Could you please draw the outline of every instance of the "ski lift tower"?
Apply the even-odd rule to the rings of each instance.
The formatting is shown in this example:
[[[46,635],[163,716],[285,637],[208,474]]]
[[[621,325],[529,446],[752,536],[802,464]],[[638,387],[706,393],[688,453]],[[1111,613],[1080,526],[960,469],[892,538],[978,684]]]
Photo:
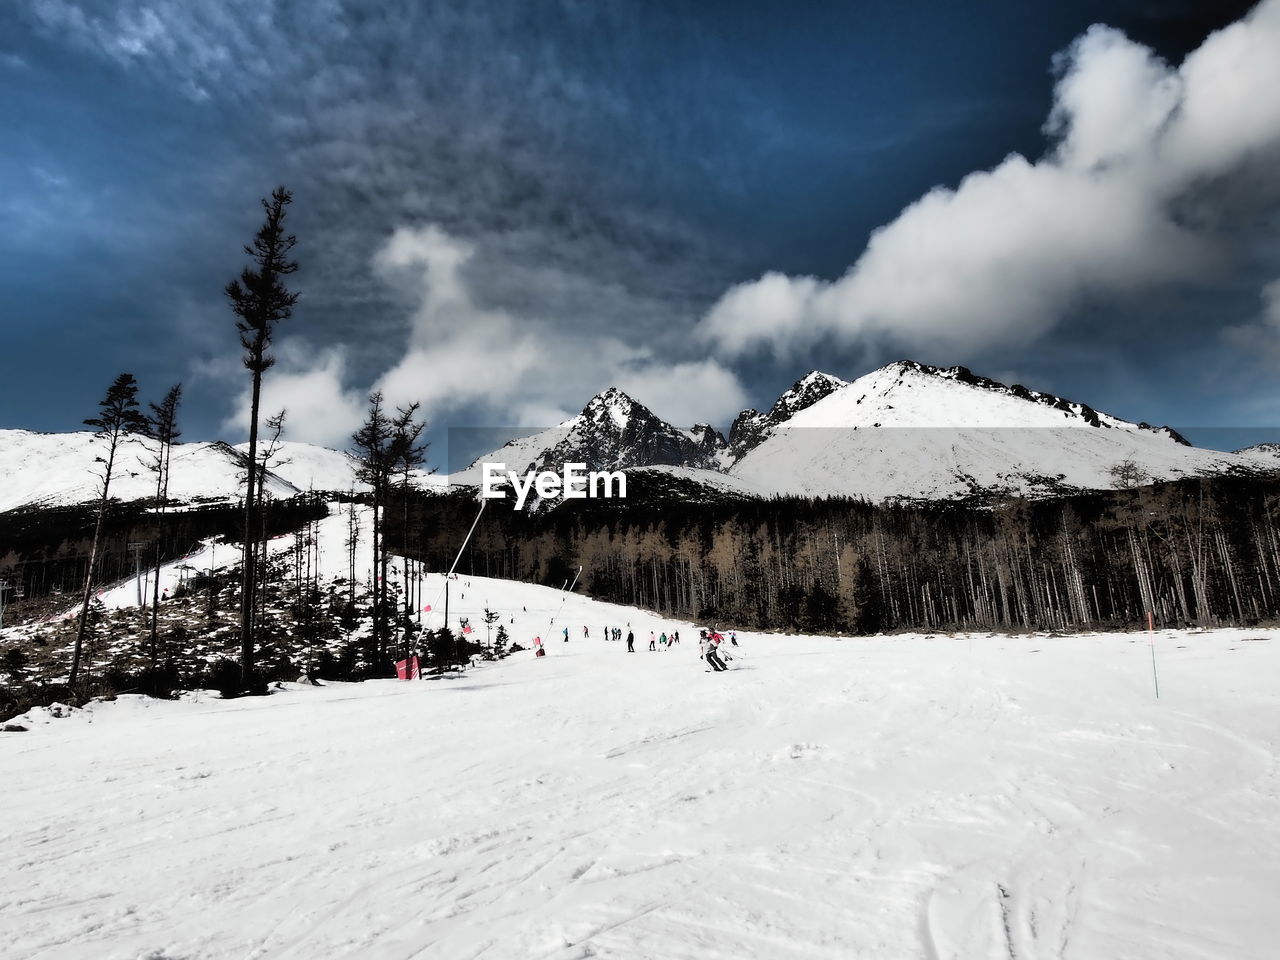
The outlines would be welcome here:
[[[135,575],[137,586],[137,601],[139,608],[143,607],[143,591],[140,559],[142,550],[146,547],[146,543],[141,541],[127,542],[127,548],[133,555],[135,566]]]

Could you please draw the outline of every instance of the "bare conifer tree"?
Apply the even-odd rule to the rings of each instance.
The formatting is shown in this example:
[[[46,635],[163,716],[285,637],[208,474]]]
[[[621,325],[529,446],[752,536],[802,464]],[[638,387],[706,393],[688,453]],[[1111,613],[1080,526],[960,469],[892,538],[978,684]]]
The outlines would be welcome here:
[[[148,465],[156,476],[156,507],[160,518],[161,530],[168,503],[172,447],[181,434],[177,422],[177,413],[181,400],[182,384],[175,384],[167,393],[160,404],[150,404],[151,412],[148,423],[148,431],[151,437],[158,441],[157,453]],[[156,667],[158,626],[159,586],[162,553],[160,538],[157,536],[152,591],[149,654],[152,670]]]
[[[266,216],[251,245],[244,249],[252,261],[224,290],[236,316],[236,324],[245,353],[243,360],[252,377],[248,460],[249,468],[246,484],[242,573],[241,618],[241,689],[252,687],[254,656],[253,617],[257,527],[254,516],[257,500],[258,424],[263,373],[275,363],[268,351],[276,325],[291,316],[299,295],[285,287],[284,278],[296,271],[298,264],[289,258],[297,238],[284,230],[286,207],[292,202],[292,194],[282,186],[261,202]]]
[[[93,583],[104,521],[110,498],[110,487],[120,449],[130,436],[146,430],[146,419],[138,409],[137,382],[132,374],[122,373],[116,378],[99,404],[99,416],[84,420],[85,425],[95,428],[95,441],[99,443],[102,454],[95,458],[95,464],[100,464],[96,522],[85,574],[81,608],[73,651],[69,682],[74,689],[78,679]]]

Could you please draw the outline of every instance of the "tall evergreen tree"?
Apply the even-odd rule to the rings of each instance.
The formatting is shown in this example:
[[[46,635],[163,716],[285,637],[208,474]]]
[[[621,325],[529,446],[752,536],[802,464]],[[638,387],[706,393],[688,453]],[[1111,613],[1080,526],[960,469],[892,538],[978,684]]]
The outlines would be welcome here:
[[[396,414],[391,420],[391,437],[388,448],[389,469],[396,478],[402,504],[402,542],[404,546],[404,657],[411,656],[410,644],[413,633],[411,590],[409,574],[409,508],[412,472],[424,464],[428,445],[420,439],[427,425],[425,420],[415,419],[419,406],[416,402],[406,407],[398,407]],[[382,581],[385,591],[387,550],[382,551],[383,566]]]
[[[386,413],[381,392],[369,396],[369,411],[365,421],[352,437],[357,462],[356,477],[371,487],[373,511],[373,529],[372,533],[374,578],[373,591],[374,657],[384,658],[389,644],[390,626],[396,615],[388,600],[389,584],[389,553],[386,548],[386,507],[392,487],[399,486],[404,506],[403,531],[407,538],[410,479],[413,470],[425,462],[426,444],[420,440],[427,424],[417,419],[418,403],[397,408],[394,417]],[[406,605],[410,593],[406,579]],[[409,613],[407,605],[403,614],[407,619]]]
[[[393,464],[392,451],[393,426],[383,407],[383,397],[379,391],[369,395],[369,407],[366,419],[353,435],[352,441],[356,454],[356,479],[370,486],[372,506],[373,598],[372,609],[373,629],[371,658],[385,659],[387,635],[387,618],[384,570],[386,566],[383,541],[384,509]]]
[[[388,451],[391,473],[395,478],[402,502],[402,537],[407,551],[409,532],[409,501],[412,488],[411,477],[414,470],[420,468],[425,462],[428,444],[422,441],[421,437],[427,425],[425,420],[417,420],[416,415],[420,405],[416,402],[407,407],[398,407],[396,414],[391,420],[392,433]],[[410,612],[406,564],[406,616]]]
[[[241,345],[245,351],[243,362],[251,374],[250,429],[244,517],[244,538],[242,558],[241,639],[240,669],[242,690],[252,686],[254,652],[253,615],[257,528],[254,520],[257,496],[258,424],[263,373],[275,363],[268,351],[276,324],[290,317],[299,295],[285,287],[284,279],[299,268],[290,256],[297,239],[284,231],[286,208],[292,201],[292,194],[281,185],[262,204],[266,216],[251,245],[243,249],[253,262],[225,287],[225,293],[234,312]]]
[[[182,387],[180,383],[170,388],[160,404],[150,403],[151,412],[148,422],[148,434],[159,443],[155,456],[148,465],[156,475],[156,504],[163,530],[163,517],[167,510],[172,448],[181,433],[177,421],[177,412],[181,401]],[[155,562],[152,588],[149,656],[152,670],[156,667],[158,623],[159,584],[162,554],[160,536],[155,543]]]
[[[117,456],[123,443],[133,434],[145,431],[147,422],[143,414],[138,410],[137,383],[132,374],[122,373],[114,381],[99,404],[99,416],[84,420],[85,425],[95,428],[95,441],[100,444],[102,455],[95,457],[95,463],[100,464],[98,496],[95,527],[85,574],[81,608],[73,651],[69,682],[73,689],[77,683],[92,593],[93,579]]]

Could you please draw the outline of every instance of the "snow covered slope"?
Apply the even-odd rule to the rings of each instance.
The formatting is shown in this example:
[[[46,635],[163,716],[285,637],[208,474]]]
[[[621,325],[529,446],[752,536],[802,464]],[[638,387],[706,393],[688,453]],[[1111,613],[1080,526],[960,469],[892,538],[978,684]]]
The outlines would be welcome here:
[[[356,462],[352,456],[344,452],[303,442],[284,441],[279,444],[270,464],[271,472],[302,491],[314,490],[327,492],[368,491],[368,485],[355,481]],[[446,486],[449,478],[414,469],[411,473],[412,482],[421,489],[437,489]],[[235,449],[247,455],[248,443],[237,444]]]
[[[339,491],[350,491],[354,485],[355,460],[347,453],[306,443],[283,441],[277,444],[277,448],[269,464],[271,471],[300,490]],[[249,446],[247,442],[235,445],[235,449],[247,456]]]
[[[27,732],[0,733],[0,781],[6,786],[1,849],[2,958],[57,957],[72,960],[423,957],[827,960],[1010,957],[1267,960],[1274,956],[1273,901],[1280,884],[1280,703],[1280,630],[1158,633],[1161,699],[1153,698],[1146,635],[820,638],[742,633],[732,671],[710,675],[696,657],[695,625],[534,585],[459,575],[451,586],[451,622],[493,609],[520,645],[547,636],[548,657],[522,653],[457,678],[286,687],[271,697],[226,702],[202,693],[174,703],[125,696],[58,720],[42,708],[21,719]],[[346,517],[337,512],[320,523],[320,566],[330,576],[346,572]],[[650,654],[648,634],[676,629],[682,644]],[[600,638],[609,626],[635,631],[637,652]],[[106,592],[108,607],[136,602],[132,582]],[[422,596],[436,598],[443,577],[429,573]],[[215,562],[211,549],[186,560],[200,570]],[[367,533],[357,562],[370,571]],[[442,625],[438,599],[425,625]]]
[[[875,501],[897,498],[948,499],[1004,489],[1042,496],[1074,489],[1103,489],[1117,486],[1113,468],[1132,460],[1136,482],[1229,472],[1255,472],[1258,464],[1242,456],[1194,448],[1171,430],[1127,422],[1055,396],[980,378],[961,367],[942,369],[904,360],[877,370],[837,390],[785,420],[731,468],[730,474],[762,492],[861,496]]]
[[[58,506],[89,502],[98,496],[95,458],[102,454],[90,431],[50,434],[8,429],[0,431],[0,512],[23,506]],[[172,472],[169,493],[173,501],[230,500],[242,495],[244,457],[225,443],[191,443],[175,445],[171,462]],[[110,491],[112,497],[125,501],[154,497],[155,478],[146,465],[155,458],[156,442],[143,438],[133,438],[120,449]],[[299,490],[281,478],[269,473],[266,487],[274,497],[294,496]]]
[[[1265,442],[1234,451],[1237,455],[1251,460],[1270,470],[1280,470],[1280,443]]]
[[[1069,960],[1269,960],[1275,955],[1274,900],[1280,885],[1280,693],[1280,633],[1225,631],[1157,636],[1162,699],[1151,697],[1149,650],[1142,635],[958,638],[912,635],[852,640],[743,634],[739,670],[704,673],[691,642],[650,654],[646,634],[672,623],[574,596],[561,613],[574,639],[445,680],[289,687],[268,698],[224,701],[204,695],[170,703],[126,696],[59,720],[39,710],[24,733],[0,733],[0,774],[6,787],[0,849],[5,958],[83,960],[402,957],[662,960],[893,960],[1054,957]],[[464,577],[465,602],[544,623],[559,607],[554,590]],[[598,638],[598,627],[629,621],[642,639],[637,654]]]
[[[94,461],[101,453],[90,432],[50,433],[0,429],[0,512],[24,506],[58,506],[89,502],[98,496]],[[200,442],[175,445],[173,453],[170,498],[177,502],[228,500],[243,496],[243,474],[248,445]],[[338,492],[368,489],[354,480],[354,461],[345,453],[303,442],[281,442],[268,474],[267,487],[270,494],[280,499],[310,490]],[[132,438],[121,450],[111,488],[112,497],[126,502],[155,496],[155,478],[146,465],[155,458],[156,442],[145,438]],[[434,490],[446,487],[449,478],[414,470],[413,482],[421,489]]]

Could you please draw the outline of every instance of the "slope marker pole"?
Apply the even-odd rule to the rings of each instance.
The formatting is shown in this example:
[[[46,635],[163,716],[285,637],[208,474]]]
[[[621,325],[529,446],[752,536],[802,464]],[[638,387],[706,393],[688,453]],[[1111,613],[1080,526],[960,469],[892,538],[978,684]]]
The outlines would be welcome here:
[[[1159,691],[1158,678],[1156,666],[1154,623],[1153,612],[1148,610],[1149,647],[1151,654],[1155,698],[1159,700]]]
[[[439,602],[442,595],[446,597],[446,603],[444,627],[448,630],[447,599],[447,593],[449,580],[453,573],[475,530],[487,504],[487,499],[481,499],[480,509],[477,513],[469,531],[458,551],[453,562],[445,575],[443,584],[431,606],[431,612],[434,612],[435,607]]]

